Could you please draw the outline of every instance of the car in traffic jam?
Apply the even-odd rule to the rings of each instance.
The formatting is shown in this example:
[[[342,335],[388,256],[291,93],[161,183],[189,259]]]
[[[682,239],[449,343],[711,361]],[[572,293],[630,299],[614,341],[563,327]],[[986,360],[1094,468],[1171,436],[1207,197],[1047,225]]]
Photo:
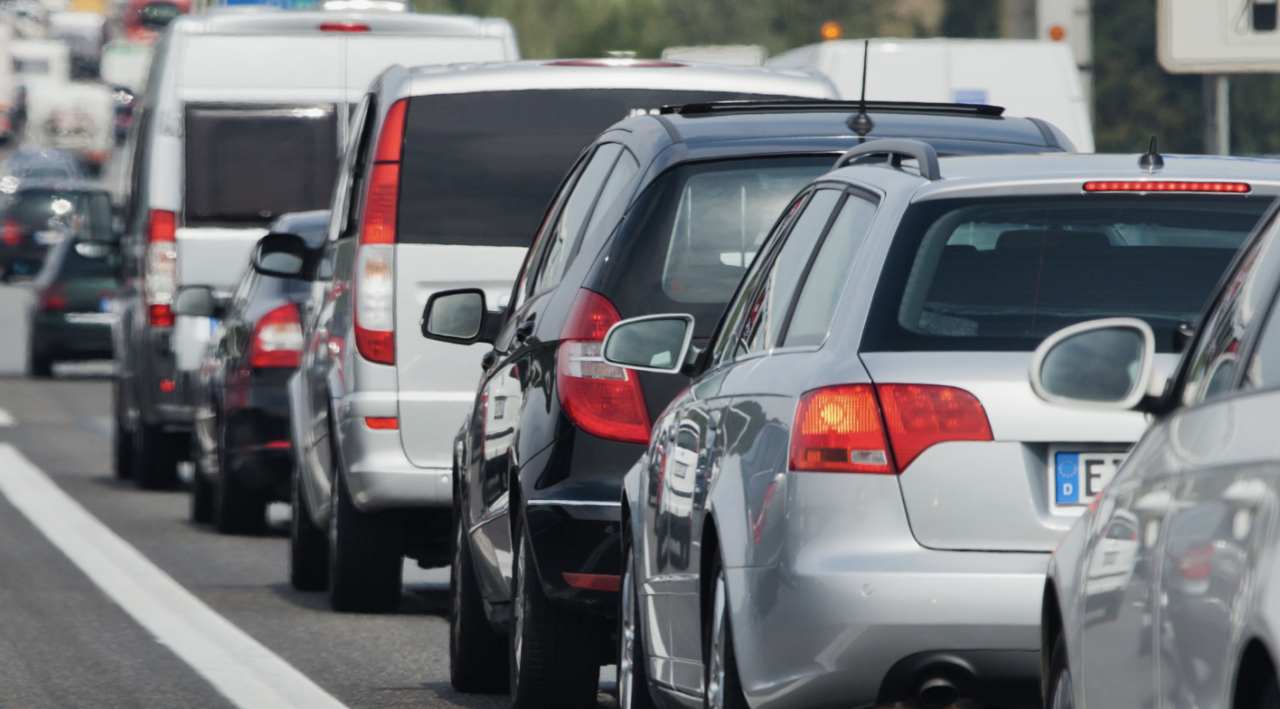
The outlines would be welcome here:
[[[514,709],[1033,709],[1280,709],[1280,440],[1280,159],[1162,152],[1158,135],[1124,152],[1093,152],[1091,48],[1053,18],[1089,14],[1062,0],[1036,3],[1045,40],[845,39],[838,21],[821,24],[822,40],[767,60],[770,45],[674,46],[656,55],[553,56],[560,39],[526,34],[529,18],[426,13],[398,0],[70,0],[0,1],[0,111],[14,132],[0,169],[0,322],[14,312],[14,380],[0,378],[0,556],[13,559],[0,591],[16,600],[0,627],[1,666],[50,693],[14,693],[21,706],[195,706],[510,706]],[[1238,16],[1259,44],[1277,27],[1274,4],[1253,3]]]

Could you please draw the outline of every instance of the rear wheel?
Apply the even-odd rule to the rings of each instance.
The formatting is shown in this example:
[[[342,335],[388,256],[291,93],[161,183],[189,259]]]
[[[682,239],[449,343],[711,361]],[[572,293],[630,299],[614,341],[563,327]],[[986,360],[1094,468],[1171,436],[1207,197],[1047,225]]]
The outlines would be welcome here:
[[[197,436],[192,434],[191,448],[197,461],[194,466],[192,477],[191,504],[191,520],[196,523],[205,524],[212,522],[214,517],[214,488],[202,470],[198,461],[203,457],[199,449]]]
[[[219,442],[217,456],[219,471],[219,478],[215,494],[215,527],[221,534],[257,534],[262,532],[265,527],[267,500],[263,492],[251,489],[244,485],[241,474],[228,460],[225,431],[218,436]]]
[[[328,556],[327,537],[324,530],[315,524],[311,518],[302,489],[302,471],[296,461],[293,467],[291,500],[290,579],[295,589],[302,591],[324,591],[328,582]]]
[[[122,394],[122,387],[118,377],[113,379],[112,383],[114,408],[112,437],[114,471],[115,477],[119,479],[127,479],[132,477],[134,464],[132,434],[126,425],[126,419]]]
[[[48,378],[53,376],[53,367],[54,361],[49,357],[40,353],[33,351],[30,357],[30,373],[32,377],[39,378]]]
[[[630,537],[625,535],[623,552],[624,572],[621,582],[621,601],[619,612],[617,682],[619,709],[656,709],[650,692],[647,674],[648,666],[643,634],[643,625],[637,589],[635,556]]]
[[[400,518],[391,512],[362,513],[353,503],[335,451],[334,478],[329,530],[329,591],[332,609],[342,612],[384,613],[393,611],[398,607],[401,596],[404,536]]]
[[[706,671],[704,705],[705,709],[748,709],[739,679],[734,651],[725,572],[721,561],[717,556],[713,568],[713,594],[710,605],[711,611],[704,633],[705,673]]]
[[[163,431],[157,426],[153,426],[143,423],[133,431],[133,477],[141,488],[153,490],[173,488],[176,483],[177,477],[176,467],[181,454],[181,446],[177,436]]]
[[[502,693],[508,690],[509,676],[507,639],[493,629],[485,613],[469,545],[464,533],[460,514],[454,513],[454,551],[451,576],[450,653],[450,677],[452,685],[457,691],[471,693]]]
[[[515,537],[519,546],[513,571],[514,590],[510,639],[510,685],[513,709],[583,709],[597,706],[599,671],[600,624],[595,618],[563,608],[548,601],[533,561],[531,542],[521,530]]]

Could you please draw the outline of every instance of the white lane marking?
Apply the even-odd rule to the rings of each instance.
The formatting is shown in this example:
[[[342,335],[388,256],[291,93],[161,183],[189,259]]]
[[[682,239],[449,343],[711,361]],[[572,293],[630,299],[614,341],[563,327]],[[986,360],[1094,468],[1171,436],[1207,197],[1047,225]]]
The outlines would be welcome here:
[[[16,425],[17,421],[10,412],[0,407],[0,427],[11,427]]]
[[[341,703],[293,667],[211,609],[86,510],[10,444],[0,444],[0,492],[109,597],[239,709],[346,709]]]

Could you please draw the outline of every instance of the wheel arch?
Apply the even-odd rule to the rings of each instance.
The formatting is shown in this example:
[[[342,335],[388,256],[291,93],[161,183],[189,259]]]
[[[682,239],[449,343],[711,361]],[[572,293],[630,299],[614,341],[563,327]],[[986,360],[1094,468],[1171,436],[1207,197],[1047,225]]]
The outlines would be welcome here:
[[[1231,695],[1231,705],[1233,709],[1256,709],[1261,706],[1261,700],[1270,682],[1274,682],[1277,676],[1274,656],[1262,639],[1255,637],[1244,644],[1233,680]]]
[[[1049,687],[1053,649],[1064,627],[1057,589],[1052,576],[1047,576],[1042,601],[1041,624],[1041,655],[1040,659],[1041,669],[1041,696],[1048,700]]]

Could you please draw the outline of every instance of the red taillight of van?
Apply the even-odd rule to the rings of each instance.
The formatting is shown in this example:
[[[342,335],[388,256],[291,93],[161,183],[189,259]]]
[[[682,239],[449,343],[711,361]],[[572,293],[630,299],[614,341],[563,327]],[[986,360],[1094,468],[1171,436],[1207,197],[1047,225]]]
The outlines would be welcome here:
[[[301,325],[296,306],[291,303],[274,309],[259,319],[254,328],[250,345],[249,360],[251,368],[298,368],[301,363],[303,336]]]
[[[145,288],[149,317],[149,324],[154,327],[171,327],[175,321],[170,305],[177,288],[177,282],[176,213],[168,210],[150,210],[148,227],[148,243],[145,267]]]
[[[792,434],[791,451],[791,469],[797,471],[890,474],[904,471],[924,450],[938,443],[954,441],[991,441],[992,435],[985,411],[973,394],[957,388],[931,385],[887,384],[879,385],[858,384],[829,387],[808,392],[801,397]]]
[[[360,228],[354,288],[356,346],[361,356],[372,362],[390,365],[395,364],[394,287],[394,247],[397,225],[400,166],[407,100],[400,100],[389,108],[378,137],[366,192]]]
[[[556,378],[559,400],[567,417],[583,431],[598,437],[622,442],[647,444],[650,437],[650,422],[640,383],[636,374],[604,362],[601,350],[604,338],[610,327],[621,319],[617,311],[607,297],[586,289],[580,289],[560,335]]]

